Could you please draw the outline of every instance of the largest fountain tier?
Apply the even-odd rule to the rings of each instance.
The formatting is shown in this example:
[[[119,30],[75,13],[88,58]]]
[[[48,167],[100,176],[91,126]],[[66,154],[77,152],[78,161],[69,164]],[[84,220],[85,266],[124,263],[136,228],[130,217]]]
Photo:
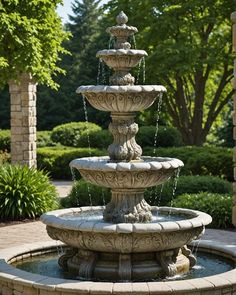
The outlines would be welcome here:
[[[211,217],[207,214],[197,211],[185,209],[163,207],[158,209],[158,214],[166,216],[166,220],[161,221],[157,220],[149,224],[132,224],[122,223],[114,224],[103,221],[101,216],[96,218],[96,213],[104,209],[101,207],[82,207],[53,211],[45,214],[40,218],[47,226],[47,232],[52,239],[59,240],[70,246],[70,250],[60,257],[59,263],[62,267],[74,272],[80,277],[87,279],[101,279],[110,281],[155,279],[165,276],[171,276],[187,272],[196,262],[194,257],[186,245],[203,233],[205,225],[211,223]],[[170,211],[172,216],[176,216],[176,220],[169,221]],[[157,214],[157,207],[152,207],[153,214]]]

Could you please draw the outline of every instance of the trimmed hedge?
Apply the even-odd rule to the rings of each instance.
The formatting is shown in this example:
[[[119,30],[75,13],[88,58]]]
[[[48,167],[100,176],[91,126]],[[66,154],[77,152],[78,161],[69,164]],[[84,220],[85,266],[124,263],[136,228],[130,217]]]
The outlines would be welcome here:
[[[213,222],[208,226],[215,228],[227,228],[232,226],[231,220],[232,212],[232,195],[215,194],[211,193],[204,192],[197,194],[185,194],[180,196],[173,201],[172,204],[175,207],[185,208],[202,211],[212,216]]]
[[[180,133],[176,128],[172,127],[163,126],[159,126],[158,128],[157,139],[157,147],[165,147],[182,146],[183,144],[182,138]],[[139,128],[139,131],[136,136],[137,143],[142,147],[146,147],[148,146],[153,147],[154,145],[154,140],[156,131],[156,127],[154,126],[143,126]]]
[[[158,148],[156,154],[157,156],[164,157],[170,157],[177,158],[183,161],[184,166],[181,170],[181,174],[188,175],[209,175],[218,176],[232,182],[233,180],[233,152],[231,148],[213,147],[206,146],[204,147],[189,146],[187,147]],[[143,155],[153,155],[153,148],[143,148]]]
[[[195,193],[206,192],[224,194],[232,194],[232,184],[226,180],[213,176],[180,176],[178,180],[177,186],[175,191],[175,195],[173,197],[173,179],[165,183],[161,193],[161,186],[155,187],[150,188],[145,191],[145,198],[149,204],[153,205],[164,206],[171,202],[172,198],[175,198],[185,193],[191,194]]]
[[[91,147],[96,148],[107,149],[109,145],[113,142],[113,137],[109,131],[107,130],[99,130],[101,131],[93,132],[92,132],[89,134],[90,144]],[[88,138],[87,134],[83,133],[78,141],[78,145],[81,147],[88,147]]]
[[[51,131],[37,131],[37,146],[38,148],[43,147],[55,146],[56,145],[51,139]]]
[[[185,166],[181,169],[181,175],[203,175],[218,176],[232,182],[233,180],[233,168],[232,149],[213,147],[178,147],[173,148],[157,148],[157,156],[170,157],[181,159],[184,163]],[[45,169],[49,172],[52,177],[56,179],[71,179],[70,169],[69,169],[68,165],[70,161],[76,158],[89,156],[89,148],[75,148],[59,146],[55,147],[41,148],[38,149],[38,167]],[[106,150],[91,148],[91,156],[99,156],[108,155]],[[152,155],[153,149],[144,149],[144,155]]]
[[[73,160],[77,158],[92,156],[104,156],[107,152],[102,150],[97,149],[79,148],[75,148],[59,146],[54,147],[37,148],[37,164],[38,168],[43,169],[49,172],[50,176],[55,179],[71,179],[72,177],[71,172],[69,167],[69,163]]]
[[[37,131],[37,147],[54,146],[55,146],[55,144],[51,139],[51,131]],[[8,129],[4,130],[0,130],[0,150],[5,150],[9,152],[10,150],[11,137],[10,130],[6,130]]]
[[[10,130],[6,129],[7,130],[0,130],[0,150],[5,151],[10,151]]]
[[[70,193],[66,198],[62,198],[60,201],[62,207],[66,208],[82,206],[100,206],[104,205],[110,201],[110,190],[107,188],[103,187],[103,188],[86,182],[82,179],[79,179],[81,180],[75,182]],[[91,198],[90,200],[90,196],[91,194]]]
[[[85,135],[87,139],[87,133],[91,134],[95,132],[101,131],[101,127],[95,124],[96,123],[84,122],[70,122],[72,123],[68,123],[56,126],[52,131],[51,136],[51,138],[54,142],[59,143],[65,146],[78,147],[80,147],[79,142],[81,135]],[[88,148],[88,138],[87,141],[87,145],[86,145]]]

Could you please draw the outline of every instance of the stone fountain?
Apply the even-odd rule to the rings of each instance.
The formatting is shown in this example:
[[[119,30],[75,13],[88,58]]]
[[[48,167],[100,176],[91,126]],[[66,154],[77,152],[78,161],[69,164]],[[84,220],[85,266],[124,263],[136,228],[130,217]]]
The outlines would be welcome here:
[[[109,156],[103,157],[90,157],[73,160],[70,164],[71,168],[78,169],[83,178],[90,183],[101,186],[111,188],[111,201],[104,207],[84,207],[53,211],[43,215],[41,219],[47,226],[47,232],[51,238],[64,242],[68,247],[66,253],[59,258],[59,265],[67,270],[77,273],[79,278],[112,281],[148,280],[185,273],[196,264],[196,259],[186,245],[202,234],[206,225],[211,222],[211,217],[203,212],[184,209],[164,207],[160,208],[151,206],[144,200],[144,192],[146,188],[158,185],[168,180],[183,165],[182,161],[172,158],[150,157],[143,157],[141,147],[135,142],[135,136],[138,131],[138,126],[134,121],[136,113],[149,107],[167,89],[160,85],[134,85],[135,79],[130,73],[131,69],[139,64],[140,60],[147,55],[146,51],[133,49],[128,41],[130,36],[137,32],[137,28],[127,25],[128,17],[122,12],[116,17],[117,25],[108,28],[107,32],[116,39],[115,49],[98,51],[97,56],[114,72],[110,79],[110,85],[80,86],[76,91],[86,97],[90,104],[98,110],[111,112],[112,121],[108,127],[113,136],[114,140],[108,149]],[[165,216],[165,220],[160,221],[157,216]],[[174,221],[170,218],[174,216]]]

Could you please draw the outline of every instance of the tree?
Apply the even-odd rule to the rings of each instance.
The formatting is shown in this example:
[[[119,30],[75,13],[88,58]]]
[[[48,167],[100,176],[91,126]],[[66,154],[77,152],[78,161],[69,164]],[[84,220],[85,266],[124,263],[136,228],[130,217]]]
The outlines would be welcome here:
[[[145,1],[137,0],[133,1],[113,0],[108,3],[107,7],[111,14],[115,15],[121,10],[127,11],[131,25],[138,25],[139,31],[139,37],[138,47],[147,50],[149,55],[147,62],[147,79],[149,83],[161,83],[167,87],[168,93],[165,99],[166,107],[172,119],[174,125],[179,129],[186,144],[195,145],[202,145],[214,122],[233,94],[231,84],[233,59],[230,54],[231,50],[231,28],[230,15],[235,9],[235,0],[175,0]]]
[[[72,6],[73,15],[69,16],[69,22],[66,26],[66,30],[72,33],[71,39],[65,42],[64,45],[67,50],[71,52],[71,56],[65,56],[62,58],[61,65],[67,72],[66,76],[59,75],[56,81],[60,86],[59,91],[50,90],[45,87],[39,87],[38,122],[40,129],[49,129],[59,124],[72,121],[79,121],[84,120],[84,110],[82,97],[75,93],[76,89],[81,85],[96,84],[98,61],[96,57],[96,52],[101,49],[100,30],[100,24],[102,12],[102,8],[98,6],[100,1],[94,0],[85,0],[81,1],[75,0]],[[88,104],[89,119],[94,122],[99,123],[103,123],[105,117],[93,111],[93,110]]]
[[[57,65],[59,58],[59,54],[66,52],[60,44],[67,39],[68,35],[62,28],[61,21],[55,10],[57,6],[62,0],[36,0],[32,1],[24,0],[2,0],[0,3],[0,42],[2,45],[0,48],[0,86],[4,86],[12,79],[18,79],[22,73],[30,73],[34,76],[35,80],[54,88],[58,85],[53,81],[53,76],[64,71]]]

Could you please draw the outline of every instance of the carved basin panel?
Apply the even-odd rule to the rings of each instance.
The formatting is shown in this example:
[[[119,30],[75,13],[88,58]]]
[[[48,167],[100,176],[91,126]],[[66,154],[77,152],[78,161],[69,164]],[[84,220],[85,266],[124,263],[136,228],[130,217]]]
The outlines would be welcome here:
[[[203,226],[196,228],[186,230],[154,233],[132,233],[128,234],[122,233],[110,233],[90,232],[86,232],[74,230],[61,229],[47,226],[48,235],[55,240],[59,240],[72,247],[81,249],[104,252],[117,253],[135,253],[154,252],[178,248],[182,247],[198,237],[203,232]]]
[[[167,214],[167,221],[155,221],[151,223],[117,223],[115,224],[103,221],[102,217],[92,219],[84,216],[92,216],[91,209],[95,213],[104,208],[102,207],[82,207],[80,208],[75,208],[52,211],[46,213],[41,216],[41,221],[47,225],[47,230],[49,235],[52,239],[59,240],[72,247],[88,250],[114,253],[135,253],[154,252],[178,248],[182,247],[203,233],[205,225],[209,224],[212,219],[208,214],[198,211],[178,208],[160,207],[152,207],[152,212]],[[172,216],[178,217],[176,221],[168,221],[168,215],[171,211]],[[179,216],[182,215],[180,219]]]
[[[140,161],[134,162],[109,163],[109,157],[90,157],[88,158],[82,158],[73,160],[70,164],[71,169],[72,168],[78,169],[84,179],[93,184],[114,189],[121,188],[128,188],[132,189],[137,188],[145,188],[158,185],[169,179],[175,170],[183,166],[183,164],[181,160],[171,158],[151,157],[142,157]]]
[[[144,110],[151,106],[160,93],[167,91],[163,86],[144,85],[146,86],[82,86],[77,89],[77,93],[82,93],[87,99],[91,105],[97,109],[102,111],[117,112],[133,112],[137,111]]]

